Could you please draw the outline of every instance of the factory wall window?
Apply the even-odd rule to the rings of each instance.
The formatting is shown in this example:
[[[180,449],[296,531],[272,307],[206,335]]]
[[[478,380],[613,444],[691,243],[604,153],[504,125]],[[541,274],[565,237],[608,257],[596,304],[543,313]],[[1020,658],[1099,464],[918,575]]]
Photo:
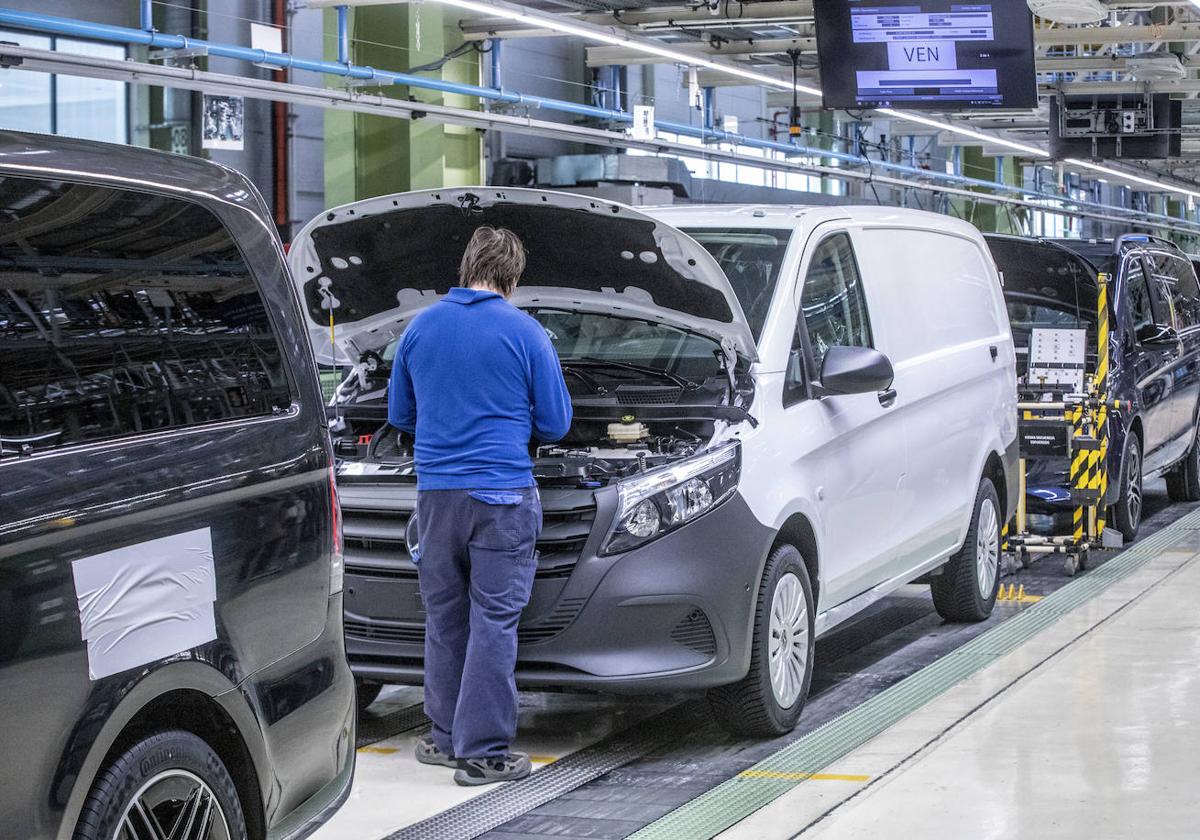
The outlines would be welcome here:
[[[211,211],[188,201],[112,188],[21,177],[1,177],[0,182],[0,458],[45,450],[72,443],[108,439],[265,414],[291,405],[291,389],[281,352],[257,286],[232,237]]]
[[[1044,206],[1046,210],[1034,209],[1029,212],[1028,223],[1030,235],[1051,238],[1070,238],[1079,236],[1077,217],[1054,211],[1063,209],[1064,203],[1056,199],[1044,199],[1034,195],[1028,195],[1023,198],[1031,204]]]
[[[129,119],[128,86],[120,82],[3,68],[0,73],[0,128],[46,133],[119,143],[129,143]],[[0,30],[0,40],[28,47],[96,57],[123,60],[127,55],[125,46],[58,37],[52,38],[21,32]]]

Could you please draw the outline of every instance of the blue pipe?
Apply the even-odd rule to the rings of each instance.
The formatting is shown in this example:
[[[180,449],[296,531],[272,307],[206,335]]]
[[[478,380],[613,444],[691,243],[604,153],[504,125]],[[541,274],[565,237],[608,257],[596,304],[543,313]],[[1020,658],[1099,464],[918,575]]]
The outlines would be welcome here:
[[[336,6],[337,20],[337,32],[338,62],[343,65],[350,65],[350,59],[349,8],[344,5]]]
[[[516,105],[523,105],[615,122],[632,123],[632,115],[627,112],[538,96],[372,68],[348,63],[299,58],[293,55],[131,28],[0,8],[0,25],[22,29],[110,42],[169,49],[199,48],[207,50],[209,55],[262,64],[283,69],[294,69],[324,74],[434,90]],[[702,127],[668,121],[655,120],[660,129],[684,136],[778,151],[790,156],[823,157],[863,166],[867,161],[862,156],[768,140],[746,137],[719,129],[714,126]],[[949,175],[885,161],[870,161],[875,169],[927,178],[933,177],[952,184],[1023,195],[1028,191],[1000,183],[990,182],[959,175]],[[710,87],[706,92],[706,122],[712,119],[712,91]],[[1077,206],[1108,210],[1114,208],[1073,201]],[[1043,198],[1060,198],[1055,194],[1042,193]]]
[[[501,71],[502,39],[494,38],[490,40],[490,59],[491,67],[490,84],[491,88],[497,91],[502,90],[502,73]]]
[[[141,0],[140,9],[141,7],[141,28],[145,31],[150,32],[154,31],[153,23],[152,0]]]

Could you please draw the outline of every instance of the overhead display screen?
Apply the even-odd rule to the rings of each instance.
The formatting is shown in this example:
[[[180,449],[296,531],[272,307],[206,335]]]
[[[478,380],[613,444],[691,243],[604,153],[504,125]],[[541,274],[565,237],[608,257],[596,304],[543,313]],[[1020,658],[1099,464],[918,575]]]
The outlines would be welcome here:
[[[820,0],[814,3],[824,107],[842,109],[885,107],[947,111],[966,109],[1033,108],[1037,106],[1032,15],[1025,0],[995,0],[985,3],[957,3],[940,0]]]

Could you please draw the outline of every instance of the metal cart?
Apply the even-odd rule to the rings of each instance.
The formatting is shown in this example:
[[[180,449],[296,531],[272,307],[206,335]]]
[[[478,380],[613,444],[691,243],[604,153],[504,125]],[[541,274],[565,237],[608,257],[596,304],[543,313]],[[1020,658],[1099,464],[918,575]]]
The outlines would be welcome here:
[[[1065,572],[1070,575],[1087,568],[1090,550],[1103,546],[1105,527],[1103,498],[1107,489],[1108,412],[1121,406],[1108,397],[1109,339],[1107,292],[1111,276],[1100,273],[1098,283],[1095,370],[1086,371],[1086,353],[1072,359],[1070,350],[1080,350],[1081,336],[1050,337],[1067,349],[1058,359],[1051,351],[1041,377],[1026,386],[1026,398],[1035,394],[1038,398],[1018,401],[1020,466],[1018,503],[1015,515],[1005,529],[1004,546],[1027,568],[1037,554],[1060,554]],[[1069,484],[1073,506],[1071,531],[1063,534],[1032,534],[1027,524],[1027,479],[1029,463],[1048,458],[1069,460]],[[1030,379],[1034,379],[1033,343],[1031,339]],[[1084,333],[1080,331],[1049,330],[1056,333]]]

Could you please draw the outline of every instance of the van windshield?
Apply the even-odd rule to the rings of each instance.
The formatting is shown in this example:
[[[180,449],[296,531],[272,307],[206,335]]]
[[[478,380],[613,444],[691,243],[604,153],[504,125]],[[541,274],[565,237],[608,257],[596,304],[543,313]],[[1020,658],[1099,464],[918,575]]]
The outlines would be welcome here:
[[[744,313],[755,340],[759,340],[779,276],[781,265],[792,233],[786,229],[724,228],[682,228],[684,232],[701,244],[716,260],[726,275]]]
[[[693,381],[701,381],[721,373],[719,344],[710,338],[663,324],[642,320],[605,314],[543,308],[525,310],[542,325],[562,363],[580,362],[593,363],[605,362],[649,368]],[[401,340],[395,338],[382,353],[383,360],[390,365],[394,359]]]

